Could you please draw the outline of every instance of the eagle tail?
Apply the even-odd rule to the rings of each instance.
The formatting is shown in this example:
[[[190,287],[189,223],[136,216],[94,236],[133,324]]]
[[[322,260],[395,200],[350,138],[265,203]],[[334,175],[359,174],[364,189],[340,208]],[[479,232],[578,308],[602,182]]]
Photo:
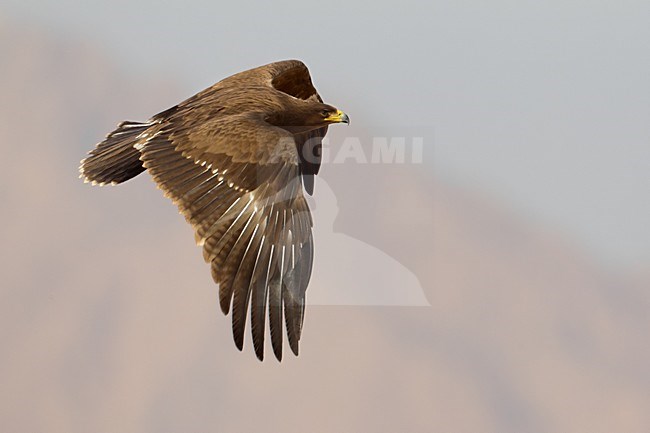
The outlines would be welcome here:
[[[135,147],[142,135],[154,123],[144,123],[124,121],[89,153],[88,157],[81,161],[79,171],[85,182],[102,185],[109,184],[119,184],[136,176],[145,170],[140,159],[140,151]]]

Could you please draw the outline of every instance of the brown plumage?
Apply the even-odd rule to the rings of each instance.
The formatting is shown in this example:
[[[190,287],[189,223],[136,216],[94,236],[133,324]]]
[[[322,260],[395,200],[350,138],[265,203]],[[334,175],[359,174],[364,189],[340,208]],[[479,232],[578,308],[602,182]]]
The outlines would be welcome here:
[[[330,123],[349,122],[347,115],[323,102],[313,86],[306,66],[299,61],[290,60],[270,64],[233,75],[175,106],[154,116],[147,122],[123,122],[82,161],[80,172],[85,180],[94,184],[121,183],[147,170],[166,195],[171,198],[195,230],[197,243],[203,246],[204,259],[211,264],[212,277],[219,285],[219,303],[224,314],[232,313],[232,327],[235,344],[242,350],[249,303],[253,345],[258,359],[263,360],[265,321],[268,313],[272,349],[277,359],[282,359],[283,321],[291,350],[297,355],[305,308],[305,293],[311,274],[313,257],[312,218],[302,190],[313,193],[313,176],[319,172],[321,143]]]

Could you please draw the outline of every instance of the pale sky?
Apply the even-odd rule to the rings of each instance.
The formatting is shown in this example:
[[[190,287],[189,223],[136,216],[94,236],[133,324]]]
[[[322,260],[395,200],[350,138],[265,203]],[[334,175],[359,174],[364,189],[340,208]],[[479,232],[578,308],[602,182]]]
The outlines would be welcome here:
[[[332,138],[363,131],[412,128],[414,135],[426,135],[425,167],[444,178],[490,195],[523,214],[568,234],[603,263],[639,268],[650,261],[650,121],[650,53],[648,49],[650,5],[647,1],[550,1],[358,2],[350,1],[261,3],[200,1],[167,2],[147,1],[4,0],[5,19],[22,21],[101,48],[124,70],[144,75],[177,78],[188,96],[231,73],[279,59],[300,58],[309,65],[321,95],[350,114],[354,128],[332,132]]]

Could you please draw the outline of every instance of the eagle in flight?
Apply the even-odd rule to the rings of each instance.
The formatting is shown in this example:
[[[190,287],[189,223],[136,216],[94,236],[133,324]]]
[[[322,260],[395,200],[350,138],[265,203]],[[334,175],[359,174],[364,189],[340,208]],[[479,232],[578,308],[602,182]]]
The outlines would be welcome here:
[[[219,303],[224,314],[231,312],[233,337],[237,347],[242,350],[249,303],[252,340],[257,359],[263,360],[266,316],[268,315],[271,345],[277,359],[282,360],[283,327],[292,352],[297,356],[305,309],[305,294],[312,271],[313,253],[312,218],[303,190],[313,194],[314,176],[319,172],[322,141],[331,123],[349,123],[348,115],[332,106],[324,103],[314,87],[307,67],[301,61],[289,60],[273,63],[232,75],[145,122],[123,121],[81,161],[80,177],[94,185],[119,184],[136,176],[146,170],[165,194],[173,201],[194,229],[197,243],[202,246],[204,258],[210,265],[213,279],[219,286]]]

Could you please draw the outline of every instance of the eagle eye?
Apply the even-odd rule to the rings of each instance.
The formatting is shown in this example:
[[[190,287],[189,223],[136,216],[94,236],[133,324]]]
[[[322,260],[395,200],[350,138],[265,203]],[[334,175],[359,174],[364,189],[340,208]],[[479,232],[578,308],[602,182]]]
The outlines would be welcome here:
[[[328,117],[330,113],[329,110],[323,110],[321,113],[323,117]]]

